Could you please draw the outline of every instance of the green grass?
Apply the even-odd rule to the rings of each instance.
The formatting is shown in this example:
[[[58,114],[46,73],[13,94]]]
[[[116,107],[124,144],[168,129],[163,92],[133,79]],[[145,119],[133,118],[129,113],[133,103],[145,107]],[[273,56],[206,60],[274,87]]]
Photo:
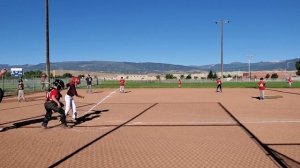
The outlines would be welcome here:
[[[173,80],[151,81],[135,81],[127,80],[126,83],[126,88],[176,88],[178,87],[177,82],[177,80]],[[214,81],[190,80],[183,80],[182,88],[216,88],[216,82]],[[257,82],[237,82],[233,81],[235,82],[223,82],[223,88],[257,88]],[[15,95],[16,93],[16,86],[17,82],[16,81],[4,82],[2,80],[0,88],[4,89],[6,95]],[[40,83],[39,81],[35,81],[35,83],[31,82],[33,81],[27,80],[25,84],[25,93],[41,91],[40,87]],[[93,85],[93,88],[119,88],[119,84],[117,80],[107,80],[105,81],[101,81],[101,84],[97,85]],[[267,81],[267,85],[266,83],[267,88],[289,88],[288,83],[285,81]],[[300,82],[298,81],[297,81],[292,84],[292,88],[300,88]],[[86,88],[85,82],[84,84],[83,82],[80,86],[81,90],[82,89]]]
[[[161,82],[157,81],[128,81],[130,80],[126,81],[126,88],[178,88],[177,81],[165,81]],[[210,82],[192,81],[194,82],[184,81],[182,85],[182,88],[214,88],[216,87],[216,83],[214,81]],[[257,86],[257,82],[223,82],[223,88],[256,88]],[[284,81],[267,81],[267,85],[266,83],[267,88],[289,88],[288,83]],[[118,81],[102,81],[100,85],[95,85],[92,87],[97,88],[116,88],[120,87]],[[300,88],[300,82],[295,82],[292,84],[292,88]],[[83,85],[82,88],[84,87]]]

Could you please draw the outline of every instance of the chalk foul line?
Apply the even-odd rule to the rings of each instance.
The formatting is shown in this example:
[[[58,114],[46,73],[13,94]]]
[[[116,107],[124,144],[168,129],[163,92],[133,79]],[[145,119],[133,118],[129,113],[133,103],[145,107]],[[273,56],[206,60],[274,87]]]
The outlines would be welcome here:
[[[101,101],[97,102],[97,104],[95,105],[86,112],[85,111],[84,115],[90,112],[96,107],[102,103],[107,99],[111,97],[114,93],[117,93],[115,92],[119,89],[117,89],[113,91],[103,98],[99,100]]]

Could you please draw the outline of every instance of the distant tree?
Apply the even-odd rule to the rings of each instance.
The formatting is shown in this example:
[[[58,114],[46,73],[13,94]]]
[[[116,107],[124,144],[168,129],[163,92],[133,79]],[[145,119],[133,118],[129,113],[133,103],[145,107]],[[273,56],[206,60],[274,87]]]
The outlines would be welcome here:
[[[159,80],[161,79],[160,75],[156,75],[156,79]]]
[[[277,79],[278,78],[278,74],[277,73],[273,73],[271,76],[271,79]]]
[[[70,73],[65,73],[65,75],[64,73],[62,77],[67,78],[71,78],[73,75]]]
[[[268,74],[270,73],[266,74],[265,78],[268,79],[270,78],[270,74]]]
[[[10,77],[11,77],[11,73],[8,73],[8,72],[3,76]]]
[[[229,78],[233,77],[229,74],[226,76]]]
[[[84,78],[86,76],[82,74],[81,74],[77,76],[80,78]]]
[[[300,60],[296,62],[295,66],[297,70],[296,74],[299,75],[300,75]]]
[[[186,79],[191,79],[192,78],[190,73],[189,75],[187,75]]]
[[[198,76],[194,76],[194,80],[197,80],[199,77]]]
[[[180,75],[180,79],[184,79],[186,77],[184,75]]]
[[[213,79],[219,78],[218,77],[217,75],[216,72],[214,72],[213,77]]]
[[[176,79],[176,77],[172,74],[166,74],[165,78],[168,79]]]
[[[212,70],[210,70],[208,76],[207,77],[208,79],[212,79],[214,77],[213,74]]]
[[[41,77],[42,73],[42,71],[38,70],[34,71],[28,71],[24,73],[24,77],[28,78],[33,77]]]

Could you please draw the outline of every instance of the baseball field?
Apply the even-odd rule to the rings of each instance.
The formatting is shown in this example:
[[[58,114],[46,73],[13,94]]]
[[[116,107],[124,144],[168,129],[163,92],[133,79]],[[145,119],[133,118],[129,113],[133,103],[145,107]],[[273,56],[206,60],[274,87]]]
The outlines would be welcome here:
[[[26,101],[17,102],[16,97],[5,97],[0,104],[0,126],[2,130],[0,134],[0,167],[56,167],[89,168],[93,167],[116,168],[173,168],[177,167],[192,168],[206,167],[253,168],[300,167],[300,119],[299,104],[300,92],[299,88],[268,88],[265,93],[266,100],[258,100],[259,93],[257,88],[224,88],[222,93],[215,92],[215,88],[127,88],[125,93],[119,93],[118,89],[112,88],[98,88],[93,90],[93,94],[87,94],[85,89],[78,89],[79,94],[84,95],[84,99],[75,98],[78,115],[78,123],[73,123],[70,114],[67,119],[70,129],[60,127],[58,112],[54,113],[48,129],[43,129],[41,125],[45,112],[43,104],[45,93],[41,92],[26,94]]]

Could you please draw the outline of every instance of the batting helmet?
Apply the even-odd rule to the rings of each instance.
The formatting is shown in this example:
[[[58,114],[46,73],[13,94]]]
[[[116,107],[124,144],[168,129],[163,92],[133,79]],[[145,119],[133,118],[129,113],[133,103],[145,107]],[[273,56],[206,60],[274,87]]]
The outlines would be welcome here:
[[[80,78],[78,77],[72,77],[71,82],[78,85],[80,84]]]
[[[63,81],[59,79],[56,79],[52,84],[59,90],[64,89],[65,85]]]

